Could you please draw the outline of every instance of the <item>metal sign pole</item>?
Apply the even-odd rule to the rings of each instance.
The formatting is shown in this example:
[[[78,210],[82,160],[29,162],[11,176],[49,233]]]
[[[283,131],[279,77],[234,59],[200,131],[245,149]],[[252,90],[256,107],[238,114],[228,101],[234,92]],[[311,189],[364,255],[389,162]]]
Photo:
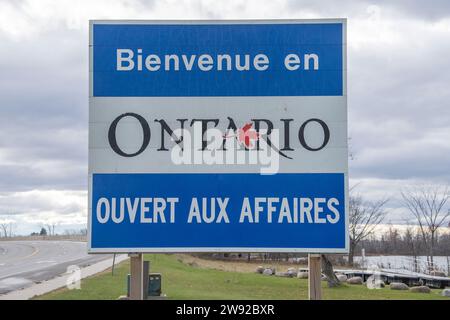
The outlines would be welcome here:
[[[143,254],[130,254],[130,300],[143,300]]]
[[[112,276],[114,276],[114,272],[115,264],[116,253],[113,254],[112,269]]]
[[[309,300],[322,300],[321,281],[321,258],[320,254],[309,254],[308,256],[309,276],[308,274],[309,288]]]

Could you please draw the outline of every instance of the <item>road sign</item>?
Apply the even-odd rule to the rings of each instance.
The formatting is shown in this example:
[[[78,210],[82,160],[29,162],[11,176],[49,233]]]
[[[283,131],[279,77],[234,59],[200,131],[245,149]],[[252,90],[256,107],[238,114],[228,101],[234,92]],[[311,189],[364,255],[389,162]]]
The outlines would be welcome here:
[[[92,21],[90,27],[89,175],[89,251],[94,253],[115,252],[348,252],[348,175],[346,70],[346,20],[332,20],[204,21]]]

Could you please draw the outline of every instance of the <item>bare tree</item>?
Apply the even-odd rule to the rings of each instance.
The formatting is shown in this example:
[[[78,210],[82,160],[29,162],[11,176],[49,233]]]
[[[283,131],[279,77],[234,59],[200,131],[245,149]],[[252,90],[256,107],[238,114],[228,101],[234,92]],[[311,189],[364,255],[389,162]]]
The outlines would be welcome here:
[[[416,230],[408,224],[404,234],[404,240],[412,257],[413,257],[413,271],[415,272],[419,272],[418,263],[418,258],[417,249],[415,243],[416,234]]]
[[[11,221],[8,225],[8,235],[10,238],[14,236],[15,234],[16,224],[12,222]]]
[[[52,225],[50,224],[45,224],[45,229],[46,227],[48,236],[52,236]]]
[[[325,276],[326,276],[329,288],[330,287],[334,287],[340,285],[340,283],[336,275],[335,276],[333,265],[330,258],[329,259],[328,255],[322,254],[321,257],[322,271]],[[353,150],[351,142],[352,137],[348,137],[348,156],[349,160],[355,160],[355,153]],[[354,189],[357,185],[356,185],[351,188],[350,187],[350,191]]]
[[[322,254],[321,257],[321,265],[322,273],[326,276],[327,280],[328,287],[335,287],[340,285],[340,282],[334,272],[333,264],[332,263],[328,256],[329,255]]]
[[[356,247],[361,240],[363,240],[373,233],[375,229],[383,220],[386,214],[384,207],[388,200],[387,198],[376,202],[372,202],[364,201],[360,195],[354,196],[350,195],[349,200],[349,231],[350,243],[348,264],[353,265],[354,256]]]
[[[436,242],[438,229],[441,227],[450,215],[450,210],[445,212],[444,208],[450,197],[449,186],[443,186],[423,185],[401,191],[402,197],[405,205],[415,218],[419,226],[423,241],[425,245],[429,250],[429,265],[430,271],[434,266],[434,250]]]
[[[47,232],[49,236],[54,236],[56,235],[55,230],[58,225],[57,223],[53,222],[49,223],[48,223],[44,225],[48,232]]]
[[[3,237],[8,237],[8,230],[9,224],[5,222],[4,223],[0,223],[0,232],[3,233]]]

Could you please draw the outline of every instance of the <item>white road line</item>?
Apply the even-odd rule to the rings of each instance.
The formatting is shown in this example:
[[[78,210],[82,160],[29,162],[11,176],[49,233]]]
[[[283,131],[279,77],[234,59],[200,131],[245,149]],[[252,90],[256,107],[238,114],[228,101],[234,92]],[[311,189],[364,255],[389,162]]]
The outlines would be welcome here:
[[[37,264],[50,263],[56,263],[56,261],[52,260],[43,260],[41,261],[34,262]]]

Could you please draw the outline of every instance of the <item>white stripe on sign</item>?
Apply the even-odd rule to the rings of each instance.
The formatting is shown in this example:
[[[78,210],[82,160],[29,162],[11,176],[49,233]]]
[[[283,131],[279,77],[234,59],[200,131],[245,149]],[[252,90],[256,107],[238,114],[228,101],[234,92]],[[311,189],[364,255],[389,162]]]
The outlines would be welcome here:
[[[171,148],[176,144],[171,138],[164,125],[174,131],[182,126],[192,134],[195,120],[208,120],[207,128],[216,128],[225,135],[231,121],[238,129],[251,121],[254,127],[256,118],[262,132],[270,126],[278,132],[279,141],[272,141],[281,152],[279,156],[279,173],[347,172],[347,138],[346,97],[238,97],[168,98],[95,98],[91,103],[90,115],[89,164],[90,172],[122,172],[126,173],[191,172],[260,172],[261,164],[226,165],[218,164],[176,165],[171,157]],[[141,116],[147,122],[150,132],[150,140],[144,151],[135,157],[124,157],[114,151],[108,138],[108,133],[112,123],[119,115],[131,113]],[[118,146],[126,153],[137,152],[143,143],[143,126],[135,117],[124,117],[119,121],[115,131]],[[325,123],[329,131],[329,140],[323,148],[318,151],[312,151],[305,148],[299,136],[303,124],[312,119],[318,119]],[[324,141],[324,130],[318,122],[311,121],[303,129],[304,143],[313,148],[319,148]]]

